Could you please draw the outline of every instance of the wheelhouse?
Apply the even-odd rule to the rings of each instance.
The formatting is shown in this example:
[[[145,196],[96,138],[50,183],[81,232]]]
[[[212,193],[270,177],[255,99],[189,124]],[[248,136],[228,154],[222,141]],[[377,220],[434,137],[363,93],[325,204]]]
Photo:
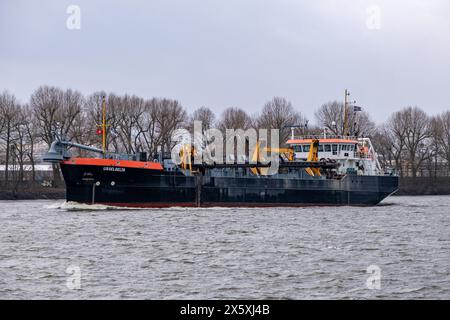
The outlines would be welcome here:
[[[318,154],[319,158],[336,159],[354,159],[358,157],[359,150],[358,147],[358,140],[342,139],[319,139]],[[293,149],[296,159],[302,160],[306,159],[310,150],[312,139],[292,139],[287,142]]]

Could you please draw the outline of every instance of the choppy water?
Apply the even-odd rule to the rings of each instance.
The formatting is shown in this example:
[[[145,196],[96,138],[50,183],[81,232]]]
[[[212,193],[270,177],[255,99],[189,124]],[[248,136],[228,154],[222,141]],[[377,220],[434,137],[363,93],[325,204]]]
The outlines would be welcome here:
[[[6,299],[45,298],[94,299],[115,298],[178,299],[237,298],[303,299],[416,298],[450,298],[450,197],[391,197],[377,207],[232,209],[228,208],[186,209],[112,210],[111,208],[68,205],[60,201],[0,201],[0,298]],[[371,265],[379,266],[382,279],[368,284],[380,285],[380,289],[367,289],[367,268]],[[79,270],[80,282],[75,281]]]

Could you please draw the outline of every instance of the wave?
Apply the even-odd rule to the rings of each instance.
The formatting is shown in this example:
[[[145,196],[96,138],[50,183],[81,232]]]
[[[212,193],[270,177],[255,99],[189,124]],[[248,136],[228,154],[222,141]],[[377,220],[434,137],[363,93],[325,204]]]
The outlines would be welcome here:
[[[71,211],[95,211],[116,210],[142,210],[146,208],[122,207],[109,205],[97,204],[88,204],[71,201],[65,201],[63,202],[53,203],[44,207],[48,209]]]
[[[99,204],[90,204],[82,203],[71,201],[65,201],[61,202],[56,202],[45,206],[46,209],[58,210],[73,211],[94,211],[117,210],[153,210],[188,211],[195,211],[202,210],[200,211],[221,210],[232,210],[237,208],[225,207],[201,207],[203,208],[183,207],[174,205],[173,207],[163,208],[159,208],[131,207],[118,206]]]

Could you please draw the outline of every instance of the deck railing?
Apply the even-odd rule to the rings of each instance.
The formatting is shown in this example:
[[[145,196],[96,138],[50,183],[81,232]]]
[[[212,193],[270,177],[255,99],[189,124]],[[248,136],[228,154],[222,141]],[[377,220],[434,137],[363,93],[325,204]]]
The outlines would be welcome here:
[[[354,136],[335,135],[327,134],[326,135],[322,134],[323,135],[307,135],[291,136],[290,139],[295,139],[293,140],[301,139],[299,140],[314,139],[336,139],[349,140],[357,141],[358,137]]]

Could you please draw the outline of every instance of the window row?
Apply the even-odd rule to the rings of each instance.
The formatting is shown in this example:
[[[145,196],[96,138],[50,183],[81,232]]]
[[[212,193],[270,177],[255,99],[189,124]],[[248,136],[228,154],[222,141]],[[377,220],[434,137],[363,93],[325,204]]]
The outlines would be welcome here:
[[[339,145],[341,144],[319,144],[318,148],[318,152],[332,152],[343,151],[355,151],[355,145],[351,144]],[[310,145],[295,145],[293,146],[294,152],[309,152],[310,150]]]

